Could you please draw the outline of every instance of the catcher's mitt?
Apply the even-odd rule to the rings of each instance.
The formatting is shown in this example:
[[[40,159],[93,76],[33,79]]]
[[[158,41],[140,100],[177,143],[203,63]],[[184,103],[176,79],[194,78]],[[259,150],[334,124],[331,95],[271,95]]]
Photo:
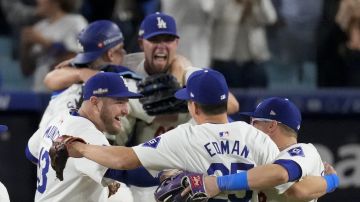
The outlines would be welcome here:
[[[69,156],[67,148],[67,145],[73,142],[78,141],[86,144],[86,143],[82,138],[64,135],[60,136],[54,140],[52,145],[49,151],[49,153],[51,160],[51,166],[56,172],[56,177],[62,181],[63,179],[63,171],[65,167],[67,160]]]
[[[156,190],[154,194],[155,198],[157,202],[205,202],[209,199],[206,193],[203,181],[203,174],[189,172],[183,171],[179,171],[174,175],[163,180]],[[190,187],[190,191],[183,196],[180,195],[185,189],[186,187]]]
[[[177,90],[181,88],[181,87],[176,78],[170,74],[166,74],[162,73],[163,74],[158,74],[149,76],[142,80],[137,83],[138,91],[145,96],[141,98],[140,97],[140,101],[143,105],[144,110],[150,115],[172,114],[177,113],[183,112],[187,112],[187,105],[186,101],[182,100],[178,100],[174,95]]]

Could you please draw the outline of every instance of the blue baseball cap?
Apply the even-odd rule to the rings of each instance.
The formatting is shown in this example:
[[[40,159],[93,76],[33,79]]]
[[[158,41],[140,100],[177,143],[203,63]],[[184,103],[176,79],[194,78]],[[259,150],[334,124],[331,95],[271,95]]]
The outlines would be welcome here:
[[[275,97],[271,97],[264,100],[257,106],[254,112],[245,112],[239,113],[250,116],[254,118],[260,118],[274,120],[279,122],[291,128],[296,132],[298,132],[300,128],[302,119],[301,117],[301,113],[297,106],[288,99],[286,98]]]
[[[0,133],[4,132],[8,130],[8,127],[5,125],[0,125]]]
[[[139,38],[148,39],[155,36],[160,35],[172,35],[178,38],[180,37],[177,34],[176,23],[173,17],[170,16],[162,13],[156,12],[158,13],[151,14],[145,17],[140,26],[138,36],[139,34]]]
[[[116,46],[124,41],[123,35],[120,29],[116,24],[111,21],[107,20],[98,20],[90,24],[84,29],[83,29],[78,36],[79,47],[80,45],[83,49],[81,53],[78,53],[71,63],[76,64],[87,64],[94,61],[98,58],[104,53],[111,48]]]
[[[187,81],[186,87],[177,91],[175,94],[175,98],[183,100],[192,100],[196,102],[201,104],[214,105],[223,103],[227,101],[229,92],[227,84],[225,79],[223,75],[219,72],[214,70],[208,69],[204,69],[193,72],[190,76]]]
[[[122,77],[119,74],[110,72],[99,72],[88,80],[85,84],[83,92],[83,96],[84,100],[88,100],[92,96],[101,97],[124,98],[139,98],[143,96],[140,94],[129,91],[126,83]]]

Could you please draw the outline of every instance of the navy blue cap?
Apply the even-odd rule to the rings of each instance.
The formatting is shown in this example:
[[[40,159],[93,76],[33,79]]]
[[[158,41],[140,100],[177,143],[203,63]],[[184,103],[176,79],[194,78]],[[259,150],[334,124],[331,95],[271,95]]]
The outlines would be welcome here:
[[[83,96],[84,100],[88,100],[92,96],[101,97],[124,98],[138,98],[143,96],[140,94],[129,91],[126,83],[123,78],[116,73],[108,72],[99,72],[88,80],[85,84],[83,92]]]
[[[179,38],[177,34],[176,23],[173,17],[170,16],[162,13],[157,12],[157,13],[146,16],[144,20],[142,22],[140,26],[138,36],[139,34],[139,38],[148,39],[155,36],[160,35],[171,35],[175,36]]]
[[[5,125],[0,125],[0,133],[4,132],[8,130],[8,127]]]
[[[214,105],[223,103],[227,101],[229,92],[227,84],[225,79],[223,75],[219,72],[214,70],[208,69],[204,69],[193,72],[190,76],[187,81],[186,87],[177,91],[175,94],[175,98],[183,100],[192,100],[196,102],[201,104]]]
[[[107,20],[98,20],[88,25],[85,29],[81,31],[78,37],[79,46],[83,49],[81,53],[78,53],[72,62],[74,64],[87,64],[94,61],[98,58],[104,53],[111,48],[123,42],[124,38],[122,33],[120,29],[116,24],[111,21]]]
[[[298,132],[300,128],[302,118],[301,117],[301,113],[297,106],[288,99],[286,98],[275,97],[271,97],[264,100],[257,106],[254,112],[243,112],[239,114],[242,114],[247,115],[256,118],[262,118],[266,119],[275,120],[291,128],[296,132]]]

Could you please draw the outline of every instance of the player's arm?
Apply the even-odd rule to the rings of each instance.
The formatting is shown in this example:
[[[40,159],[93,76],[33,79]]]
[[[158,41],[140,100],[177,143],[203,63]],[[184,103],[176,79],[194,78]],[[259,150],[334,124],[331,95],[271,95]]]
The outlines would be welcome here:
[[[156,186],[160,184],[160,180],[159,177],[154,177],[143,167],[139,167],[139,168],[131,170],[122,170],[108,169],[104,176],[104,177],[116,180],[120,182],[122,182],[129,185],[134,185],[140,187],[147,187]]]
[[[270,164],[256,167],[249,170],[248,171],[230,175],[217,177],[217,178],[209,176],[210,177],[205,177],[205,183],[206,189],[208,193],[211,197],[216,195],[223,191],[250,190],[260,190],[274,187],[278,185],[299,180],[302,175],[300,166],[293,161],[289,160],[283,161],[278,161],[274,164]],[[312,198],[317,196],[325,190],[329,192],[335,189],[338,185],[338,179],[335,173],[324,177],[316,177],[310,180],[320,180],[315,183],[321,185],[312,191],[307,189],[308,192],[302,192],[307,194],[306,198]],[[299,199],[300,198],[305,198],[305,196],[300,193],[293,193],[289,192],[288,196]],[[312,183],[312,181],[303,181],[305,187],[308,183]],[[327,182],[325,187],[323,183],[323,179]],[[296,192],[296,189],[292,190]]]
[[[70,157],[79,158],[84,157],[106,167],[114,169],[125,170],[134,169],[142,166],[139,159],[132,148],[121,146],[102,146],[86,144],[78,142],[71,143],[67,146],[68,152]]]
[[[95,75],[98,71],[86,68],[61,67],[63,68],[61,68],[55,69],[51,71],[46,75],[44,79],[44,83],[49,89],[54,90],[59,90],[64,89],[76,83],[81,83],[87,81],[91,76]]]
[[[291,199],[310,200],[316,198],[318,198],[329,192],[333,191],[339,184],[339,180],[336,174],[336,170],[329,164],[328,163],[324,163],[325,169],[325,175],[324,177],[316,176],[306,176],[300,181],[294,184],[284,193],[287,197]]]

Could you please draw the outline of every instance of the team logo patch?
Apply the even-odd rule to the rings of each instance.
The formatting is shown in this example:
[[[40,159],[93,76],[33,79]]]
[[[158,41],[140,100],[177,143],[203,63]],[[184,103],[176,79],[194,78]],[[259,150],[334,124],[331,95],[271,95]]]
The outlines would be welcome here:
[[[296,147],[291,149],[287,152],[292,156],[300,156],[305,157],[304,153],[301,147]]]
[[[95,95],[99,95],[103,94],[108,93],[108,89],[106,88],[99,88],[93,91],[94,96]]]
[[[221,137],[228,137],[229,136],[229,132],[227,131],[222,131],[224,132],[220,132],[219,135]]]
[[[159,136],[155,138],[151,140],[150,140],[142,145],[142,146],[146,147],[150,147],[155,148],[157,147],[160,141],[161,137]]]
[[[157,25],[159,29],[166,29],[167,27],[166,23],[161,17],[157,17]]]

